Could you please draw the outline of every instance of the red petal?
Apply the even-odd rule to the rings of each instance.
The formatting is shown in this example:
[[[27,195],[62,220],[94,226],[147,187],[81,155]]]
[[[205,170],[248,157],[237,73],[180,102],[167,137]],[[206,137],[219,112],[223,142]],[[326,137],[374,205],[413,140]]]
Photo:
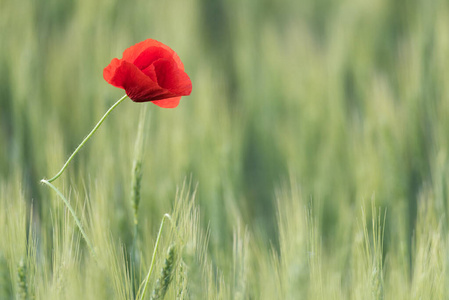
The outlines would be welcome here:
[[[179,57],[171,48],[164,44],[155,40],[151,39],[147,39],[132,46],[127,49],[123,52],[123,60],[125,60],[129,62],[134,63],[137,58],[138,58],[140,54],[148,48],[153,47],[160,47],[166,50],[172,55],[174,60],[177,64],[180,69],[184,70],[184,66]]]
[[[178,106],[180,101],[181,97],[174,97],[176,98],[171,98],[160,100],[155,100],[151,102],[163,108],[174,108]]]
[[[155,68],[154,64],[151,64],[151,65],[146,68],[147,69],[141,70],[145,75],[149,76],[152,81],[157,82],[157,77]]]
[[[136,102],[142,102],[151,101],[160,107],[171,108],[178,106],[181,96],[189,95],[192,89],[192,85],[189,77],[184,71],[184,67],[180,59],[172,49],[156,40],[148,39],[133,46],[125,50],[122,59],[114,58],[108,66],[104,69],[103,74],[104,79],[109,83],[114,86],[124,89],[129,97]]]
[[[157,81],[160,86],[168,90],[174,94],[186,96],[186,95],[190,95],[192,87],[190,79],[186,73],[182,70],[178,69],[176,63],[172,61],[164,59],[160,59],[153,63],[155,71],[157,77]]]
[[[123,86],[118,84],[117,82],[112,82],[112,78],[113,78],[115,74],[117,69],[120,65],[120,60],[116,58],[114,58],[108,66],[104,68],[103,72],[103,76],[106,81],[107,82],[112,85],[119,88],[123,88]]]
[[[177,96],[162,88],[158,84],[152,80],[134,65],[126,61],[122,61],[120,65],[117,69],[111,81],[113,85],[119,86],[123,86],[128,96],[134,101],[139,102],[163,99],[171,97]]]
[[[154,62],[159,59],[162,59],[173,60],[172,55],[171,53],[163,48],[159,47],[151,47],[146,49],[142,52],[140,54],[132,63],[137,66],[140,70],[144,70]]]
[[[127,94],[133,101],[140,102],[159,100],[182,96],[189,95],[186,93],[190,93],[191,89],[185,89],[179,93],[175,93],[168,89],[161,87],[158,83],[153,81],[134,65],[123,60],[120,65],[116,70],[114,75],[111,80],[111,84],[118,86],[123,86]]]

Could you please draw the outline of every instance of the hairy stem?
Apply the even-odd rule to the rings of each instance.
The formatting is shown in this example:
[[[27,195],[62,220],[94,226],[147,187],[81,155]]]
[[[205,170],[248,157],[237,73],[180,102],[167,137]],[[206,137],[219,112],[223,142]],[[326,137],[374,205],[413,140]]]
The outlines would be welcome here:
[[[109,109],[95,126],[92,130],[84,139],[71,155],[61,169],[55,176],[48,180],[42,179],[42,182],[45,183],[44,181],[50,183],[57,179],[64,172],[68,165],[77,153],[84,145],[96,131],[103,122],[105,119],[112,111],[115,108],[124,100],[129,96],[125,95],[121,98],[112,106]]]

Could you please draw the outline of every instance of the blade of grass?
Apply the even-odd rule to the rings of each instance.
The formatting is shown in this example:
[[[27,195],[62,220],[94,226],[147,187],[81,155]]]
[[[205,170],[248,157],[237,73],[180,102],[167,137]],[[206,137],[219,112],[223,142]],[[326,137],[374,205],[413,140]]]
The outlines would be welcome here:
[[[90,250],[93,256],[96,257],[95,251],[93,246],[91,242],[87,236],[84,230],[80,221],[76,215],[74,210],[67,199],[66,198],[55,186],[46,180],[42,179],[44,180],[41,180],[42,183],[47,185],[56,192],[59,197],[61,198],[71,214],[75,221],[80,231]]]

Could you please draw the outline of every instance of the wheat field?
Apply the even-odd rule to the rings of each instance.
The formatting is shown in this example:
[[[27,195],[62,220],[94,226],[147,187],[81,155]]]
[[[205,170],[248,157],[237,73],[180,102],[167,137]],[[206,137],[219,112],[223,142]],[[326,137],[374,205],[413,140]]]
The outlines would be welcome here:
[[[449,1],[445,0],[316,0],[164,0],[160,1],[66,0],[0,0],[0,299],[396,299],[449,299],[449,84]],[[173,47],[183,61],[194,88],[176,109],[162,109],[151,103],[125,102],[115,109],[55,184],[72,206],[92,247],[92,251],[59,195],[39,181],[55,174],[72,152],[111,105],[124,93],[103,80],[103,68],[126,48],[150,37]],[[155,247],[162,219],[164,224],[156,252]],[[154,254],[155,266],[144,288]]]

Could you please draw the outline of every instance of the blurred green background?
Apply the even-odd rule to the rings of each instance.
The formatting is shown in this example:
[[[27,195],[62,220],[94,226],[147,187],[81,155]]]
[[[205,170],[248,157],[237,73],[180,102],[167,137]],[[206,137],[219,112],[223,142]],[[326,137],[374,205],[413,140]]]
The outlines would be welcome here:
[[[233,230],[241,223],[268,248],[279,248],[276,196],[286,181],[298,186],[305,206],[313,204],[324,252],[345,259],[360,208],[373,199],[377,206],[387,209],[384,250],[396,249],[412,262],[413,240],[420,202],[432,197],[436,221],[445,220],[448,210],[449,156],[449,1],[385,0],[298,1],[294,0],[175,0],[171,1],[53,0],[0,0],[0,178],[4,201],[15,201],[10,190],[21,189],[27,204],[33,203],[35,226],[44,226],[51,213],[48,209],[52,192],[38,183],[40,179],[54,175],[68,156],[104,113],[124,92],[107,84],[102,77],[103,68],[129,46],[148,38],[159,40],[174,49],[182,59],[193,84],[192,96],[183,98],[179,107],[170,111],[149,103],[141,104],[126,101],[117,108],[80,153],[57,184],[66,192],[80,193],[79,201],[96,201],[93,191],[99,185],[108,204],[109,230],[117,240],[131,243],[129,195],[134,148],[140,111],[148,109],[143,166],[142,199],[138,217],[154,231],[163,213],[171,211],[177,188],[186,180],[197,186],[196,201],[200,209],[203,228],[210,227],[209,248],[218,265],[226,265],[219,258],[232,250]],[[449,226],[444,221],[442,225],[444,236]]]

